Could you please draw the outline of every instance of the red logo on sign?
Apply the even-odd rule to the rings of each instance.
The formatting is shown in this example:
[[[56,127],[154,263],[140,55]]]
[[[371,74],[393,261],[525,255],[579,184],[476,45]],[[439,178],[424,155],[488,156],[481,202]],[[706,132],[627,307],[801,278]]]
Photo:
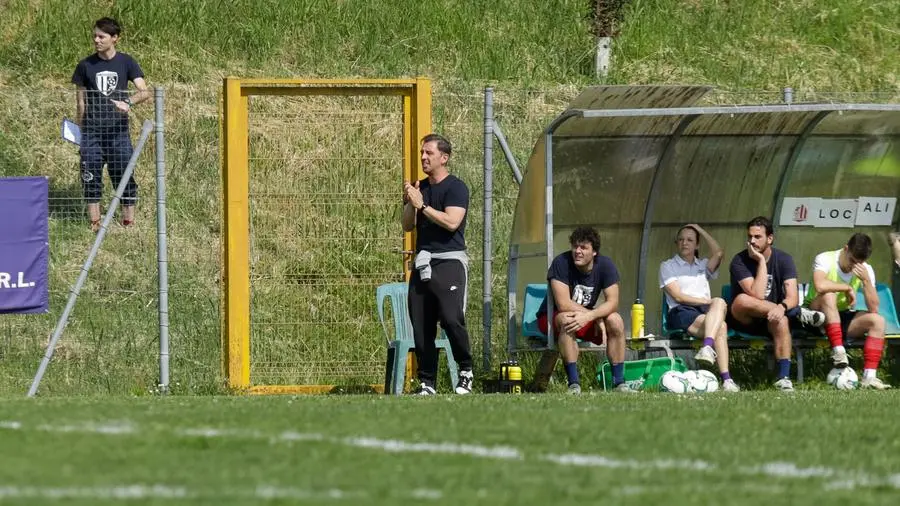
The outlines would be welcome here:
[[[808,214],[808,208],[804,205],[800,205],[794,209],[794,221],[798,222],[802,222],[806,221]]]

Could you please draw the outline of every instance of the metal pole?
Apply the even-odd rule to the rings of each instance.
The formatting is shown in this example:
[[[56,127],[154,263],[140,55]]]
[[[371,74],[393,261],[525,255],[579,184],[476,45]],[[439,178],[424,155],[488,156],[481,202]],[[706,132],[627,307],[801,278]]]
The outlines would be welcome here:
[[[517,327],[516,311],[517,301],[518,269],[518,245],[510,245],[507,272],[507,344],[508,354],[511,355],[517,350],[517,338],[519,334]]]
[[[158,387],[161,394],[167,394],[169,389],[169,331],[168,285],[167,230],[166,220],[165,143],[164,110],[164,89],[158,86],[155,90],[155,111],[157,191],[158,276],[159,296],[159,383]]]
[[[783,102],[786,104],[792,104],[793,100],[793,91],[792,87],[785,87],[783,90]]]
[[[483,237],[483,358],[482,366],[484,371],[490,370],[491,360],[492,295],[492,221],[493,165],[493,91],[492,87],[486,87],[484,93],[484,203],[483,216],[484,222]]]
[[[553,243],[553,197],[552,193],[553,189],[552,170],[552,148],[553,132],[549,128],[545,136],[545,245],[548,271],[554,258]],[[555,305],[552,295],[552,291],[548,280],[547,295],[547,317],[549,323],[547,327],[548,345],[548,349],[557,349],[554,338],[555,330]]]
[[[65,308],[57,323],[55,330],[48,344],[43,358],[27,394],[28,397],[33,397],[36,393],[62,332],[65,327],[76,300],[83,285],[86,280],[88,272],[97,254],[119,204],[120,200],[133,173],[135,165],[153,128],[153,122],[146,120],[143,125],[137,145],[127,166],[98,232],[94,242],[77,280],[71,291]]]
[[[506,159],[512,171],[517,184],[521,185],[523,177],[516,161],[509,147],[505,137],[498,123],[494,120],[493,125],[493,131],[495,136],[498,141]]]

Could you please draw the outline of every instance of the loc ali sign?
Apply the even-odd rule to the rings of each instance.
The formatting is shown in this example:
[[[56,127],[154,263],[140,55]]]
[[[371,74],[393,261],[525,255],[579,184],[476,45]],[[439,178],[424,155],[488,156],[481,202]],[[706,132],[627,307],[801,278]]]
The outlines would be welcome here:
[[[827,228],[852,228],[856,226],[891,226],[895,212],[897,198],[875,197],[860,197],[856,199],[793,198],[784,198],[779,222],[780,226],[809,226]]]

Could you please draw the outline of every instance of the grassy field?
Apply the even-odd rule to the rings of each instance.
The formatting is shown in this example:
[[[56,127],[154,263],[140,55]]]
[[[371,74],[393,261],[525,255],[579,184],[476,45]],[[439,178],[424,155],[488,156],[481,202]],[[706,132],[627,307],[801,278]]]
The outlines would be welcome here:
[[[848,395],[833,391],[784,394],[773,392],[697,396],[596,394],[576,398],[562,395],[405,398],[354,396],[243,398],[189,397],[158,399],[96,398],[25,400],[4,400],[0,406],[0,449],[5,459],[0,474],[0,502],[12,504],[195,504],[300,503],[395,504],[561,504],[786,505],[893,504],[900,495],[900,432],[893,416],[899,393],[854,392]]]
[[[278,0],[225,2],[127,1],[0,0],[0,175],[40,174],[51,177],[51,315],[0,318],[0,393],[24,393],[91,240],[81,207],[76,151],[58,140],[58,119],[74,112],[74,98],[69,80],[76,61],[89,53],[90,22],[103,15],[120,17],[126,29],[119,47],[139,59],[151,84],[166,88],[171,327],[173,392],[186,394],[223,393],[219,338],[219,244],[221,239],[218,125],[220,79],[226,75],[288,77],[430,77],[434,82],[434,127],[456,142],[453,169],[469,183],[473,197],[468,233],[473,269],[469,312],[475,350],[481,350],[481,196],[482,88],[496,86],[496,113],[520,163],[525,161],[540,131],[582,87],[595,83],[587,1],[355,1],[335,2]],[[778,101],[782,86],[794,86],[796,100],[897,100],[900,62],[900,3],[857,0],[784,1],[634,0],[628,4],[607,83],[703,83],[722,87],[711,100],[721,102]],[[396,279],[399,273],[384,271],[396,254],[392,246],[353,239],[345,262],[309,253],[313,246],[340,247],[328,220],[345,210],[355,218],[342,229],[400,241],[396,228],[383,224],[397,213],[385,169],[372,178],[359,175],[371,166],[346,154],[364,145],[352,136],[321,137],[321,130],[306,128],[317,121],[380,131],[365,115],[348,122],[344,104],[268,104],[259,102],[269,121],[297,134],[260,136],[262,147],[276,158],[270,175],[256,180],[270,186],[309,167],[330,166],[353,181],[342,199],[359,190],[377,190],[381,197],[340,209],[325,201],[281,206],[260,198],[258,235],[256,275],[271,282],[256,292],[260,331],[283,337],[258,353],[290,357],[296,364],[286,376],[301,379],[297,365],[323,356],[346,356],[364,365],[368,377],[384,357],[383,338],[374,313],[373,286]],[[156,298],[153,162],[147,155],[137,169],[142,195],[139,230],[114,229],[92,271],[46,381],[44,395],[153,393],[156,381]],[[517,189],[500,161],[495,179],[493,301],[505,301],[505,255]],[[351,290],[354,306],[337,317],[319,318],[328,301],[312,299],[296,287],[311,279],[310,271],[322,271],[334,299]],[[502,310],[494,309],[494,364],[504,359],[505,327]],[[276,330],[285,316],[314,330],[314,342],[296,344],[298,334]],[[318,166],[291,156],[313,158],[315,144],[329,144],[328,163]],[[330,180],[311,178],[300,192],[325,186]],[[150,107],[140,106],[135,120],[152,116]]]

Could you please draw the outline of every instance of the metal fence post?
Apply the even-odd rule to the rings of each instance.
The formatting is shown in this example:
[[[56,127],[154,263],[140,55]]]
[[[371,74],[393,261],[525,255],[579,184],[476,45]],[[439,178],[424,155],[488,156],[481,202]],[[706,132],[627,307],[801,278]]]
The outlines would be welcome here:
[[[492,291],[492,231],[493,165],[493,127],[494,123],[493,114],[493,90],[490,86],[484,89],[484,164],[483,257],[483,371],[489,371],[491,363]]]
[[[57,323],[46,349],[35,376],[27,393],[27,397],[34,397],[48,367],[58,341],[68,322],[69,317],[75,305],[78,296],[87,278],[88,273],[104,239],[109,226],[118,207],[127,185],[133,173],[138,159],[152,130],[153,124],[148,120],[144,122],[140,136],[114,195],[86,260],[83,265],[75,284],[71,289],[67,303]]]
[[[169,323],[168,300],[168,270],[166,212],[165,152],[164,101],[164,89],[158,86],[155,90],[155,135],[157,186],[158,281],[159,291],[159,305],[158,309],[159,319],[159,391],[162,395],[169,392]]]

